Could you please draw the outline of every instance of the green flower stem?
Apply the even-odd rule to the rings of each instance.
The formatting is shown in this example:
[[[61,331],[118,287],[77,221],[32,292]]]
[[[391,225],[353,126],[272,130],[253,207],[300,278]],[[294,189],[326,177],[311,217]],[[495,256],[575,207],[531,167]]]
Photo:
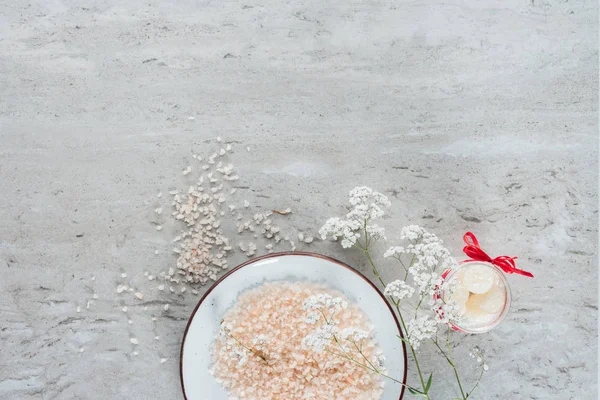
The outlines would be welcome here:
[[[386,285],[381,277],[372,259],[368,246],[362,247],[359,243],[358,247],[363,251],[372,267],[373,272],[379,281],[383,285],[384,289]],[[427,399],[431,399],[427,393],[426,384],[416,355],[416,351],[414,350],[413,346],[409,344],[418,372],[420,381],[424,392]],[[408,332],[406,325],[399,307],[397,303],[393,301],[393,299],[389,298],[392,303],[394,304],[398,314],[401,321],[402,327],[404,332]],[[368,235],[365,229],[365,234],[368,241]]]
[[[456,379],[460,389],[463,400],[467,399],[467,398],[462,387],[458,372],[455,365],[454,361],[446,354],[437,341],[432,339],[432,341],[436,346],[444,357],[445,357],[447,361],[451,366],[453,368]]]
[[[241,346],[249,351],[256,356],[262,359],[264,361],[263,362],[267,363],[267,359],[262,355],[258,353],[258,352],[247,346],[239,340],[234,336],[230,334],[229,336],[233,339]]]

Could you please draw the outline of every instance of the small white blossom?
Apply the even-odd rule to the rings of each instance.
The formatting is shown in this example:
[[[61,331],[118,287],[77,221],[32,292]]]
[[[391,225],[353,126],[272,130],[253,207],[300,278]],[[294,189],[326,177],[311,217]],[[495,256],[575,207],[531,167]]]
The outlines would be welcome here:
[[[307,311],[313,310],[327,312],[332,315],[348,307],[348,303],[340,297],[333,297],[327,293],[324,293],[312,296],[311,296],[304,300],[303,305],[303,309]]]
[[[419,348],[420,345],[423,340],[429,339],[435,335],[437,331],[437,326],[436,322],[431,319],[426,315],[416,318],[408,323],[407,332],[408,340],[411,346],[415,349]]]
[[[330,236],[335,240],[342,238],[342,247],[347,248],[352,247],[356,242],[360,235],[357,231],[362,227],[357,221],[344,221],[337,217],[328,219],[323,227],[320,228],[319,233],[323,240]]]
[[[414,294],[415,290],[412,286],[408,285],[405,281],[401,280],[395,280],[387,285],[384,292],[385,295],[392,298],[397,301],[406,298],[410,298]]]
[[[319,320],[320,320],[321,316],[318,312],[312,312],[306,315],[305,322],[312,325],[316,324]]]
[[[401,239],[407,239],[413,241],[419,240],[425,231],[425,229],[419,226],[415,225],[409,225],[404,227],[403,227],[400,234]]]
[[[384,228],[378,226],[378,225],[374,224],[372,225],[367,225],[366,227],[366,231],[370,238],[376,240],[382,239],[386,239],[385,232]]]
[[[460,308],[455,301],[444,302],[442,299],[438,298],[432,302],[432,308],[436,315],[438,323],[442,323],[446,324],[450,322],[456,322],[460,321],[461,317],[461,313]]]
[[[363,330],[358,329],[354,328],[345,328],[339,332],[339,337],[344,340],[347,340],[355,342],[360,342],[360,341],[369,337],[369,333]]]
[[[303,338],[302,343],[302,349],[311,349],[318,353],[322,352],[330,343],[334,336],[337,332],[337,328],[333,325],[327,324],[328,325],[323,325],[317,328],[315,331]]]
[[[386,258],[400,256],[406,253],[406,249],[404,247],[400,246],[393,246],[388,249],[384,254],[384,258]]]

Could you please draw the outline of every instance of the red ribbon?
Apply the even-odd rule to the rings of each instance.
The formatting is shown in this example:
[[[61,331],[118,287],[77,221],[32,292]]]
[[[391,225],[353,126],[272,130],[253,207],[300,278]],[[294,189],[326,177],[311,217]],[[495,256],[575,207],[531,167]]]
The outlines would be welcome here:
[[[493,259],[481,249],[477,240],[474,234],[470,232],[466,232],[463,238],[467,246],[463,247],[463,252],[472,259],[467,261],[480,261],[489,262],[500,268],[506,273],[510,274],[514,273],[534,278],[534,276],[529,272],[516,268],[516,264],[514,260],[518,257],[500,256]]]

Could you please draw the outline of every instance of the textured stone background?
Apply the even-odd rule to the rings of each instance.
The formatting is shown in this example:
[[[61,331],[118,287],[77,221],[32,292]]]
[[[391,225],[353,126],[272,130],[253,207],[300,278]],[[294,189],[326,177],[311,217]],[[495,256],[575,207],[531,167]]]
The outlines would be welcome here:
[[[476,399],[597,399],[598,68],[598,3],[590,0],[427,1],[155,1],[1,1],[0,8],[0,399],[179,399],[178,352],[185,321],[197,299],[190,295],[176,299],[153,292],[142,272],[158,273],[174,262],[168,250],[176,228],[171,223],[159,234],[152,224],[158,193],[184,184],[180,171],[189,163],[191,150],[210,155],[217,134],[236,146],[231,159],[241,175],[236,203],[248,199],[254,208],[292,207],[294,214],[279,220],[287,232],[316,229],[326,218],[342,212],[348,189],[365,183],[389,194],[394,204],[385,222],[391,245],[397,241],[400,225],[418,222],[440,235],[459,257],[463,231],[474,230],[490,254],[520,255],[519,265],[537,274],[534,280],[510,277],[515,301],[506,322],[490,334],[460,338],[466,348],[478,343],[487,350],[490,367]],[[456,389],[443,361],[424,347],[423,362],[436,370],[434,399],[450,399]],[[370,276],[360,256],[329,243],[318,242],[299,248],[322,252],[351,263]],[[146,312],[130,296],[116,297],[115,288],[123,271],[128,281],[145,290],[150,301]],[[140,354],[133,357],[129,336],[141,339]],[[88,311],[84,307],[94,292],[100,297]],[[459,360],[467,370],[471,360],[459,351]],[[120,308],[129,303],[132,326]],[[394,277],[395,267],[384,265],[386,278]],[[162,312],[162,302],[171,301],[171,311]],[[233,256],[232,266],[245,257]]]

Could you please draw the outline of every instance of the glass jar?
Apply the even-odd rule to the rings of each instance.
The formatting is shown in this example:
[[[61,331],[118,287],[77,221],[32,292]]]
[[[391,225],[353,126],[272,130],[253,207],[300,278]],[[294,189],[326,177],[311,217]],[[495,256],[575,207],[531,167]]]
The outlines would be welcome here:
[[[446,271],[442,276],[446,281],[457,277],[457,285],[452,296],[445,293],[441,293],[443,300],[454,299],[461,308],[462,314],[461,320],[450,324],[454,329],[466,333],[483,333],[489,331],[501,323],[509,311],[511,303],[511,293],[509,284],[503,271],[493,264],[487,262],[466,260],[459,263],[458,268]]]

